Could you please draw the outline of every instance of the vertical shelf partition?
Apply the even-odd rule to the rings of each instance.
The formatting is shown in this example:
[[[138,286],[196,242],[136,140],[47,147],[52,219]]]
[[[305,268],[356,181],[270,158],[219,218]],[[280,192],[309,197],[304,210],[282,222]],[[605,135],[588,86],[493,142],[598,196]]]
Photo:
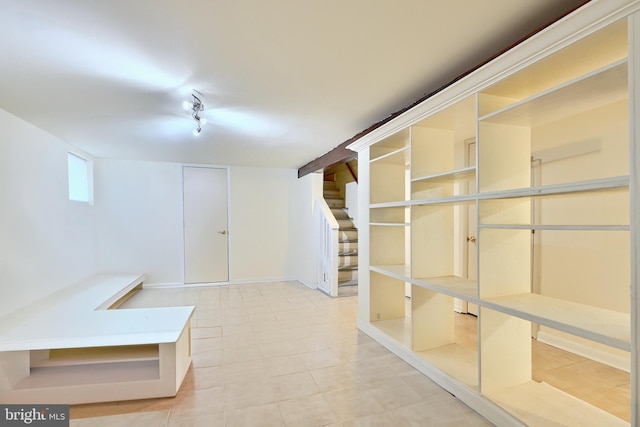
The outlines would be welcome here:
[[[477,89],[451,99],[460,91],[455,84],[416,107],[425,111],[406,120],[407,126],[391,137],[367,143],[370,148],[370,263],[369,267],[370,318],[359,326],[367,332],[371,324],[401,347],[399,354],[497,424],[625,426],[637,422],[634,368],[637,355],[633,348],[630,277],[633,234],[637,225],[631,223],[630,144],[635,144],[630,119],[629,55],[639,55],[627,41],[629,34],[637,40],[637,28],[629,27],[625,16],[640,9],[640,1],[621,2],[627,6],[604,13],[602,5],[586,6],[560,26],[565,29],[582,24],[602,12],[608,22],[569,43],[561,43],[533,61],[494,78],[481,69],[462,80],[475,80]],[[456,313],[457,301],[479,307],[479,317]],[[510,62],[509,53],[489,65],[500,71],[500,61]]]
[[[370,321],[379,329],[406,348],[411,348],[410,315],[406,309],[406,284],[402,278],[407,267],[408,221],[407,187],[410,146],[410,131],[406,130],[389,137],[371,148],[370,171],[370,200],[371,204],[369,229],[370,233],[370,261],[372,268],[370,275]]]

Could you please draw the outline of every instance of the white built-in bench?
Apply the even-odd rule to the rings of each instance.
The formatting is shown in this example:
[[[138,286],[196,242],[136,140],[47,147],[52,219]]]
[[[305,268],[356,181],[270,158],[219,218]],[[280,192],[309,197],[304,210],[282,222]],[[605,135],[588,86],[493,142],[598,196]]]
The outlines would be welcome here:
[[[64,289],[0,319],[0,403],[58,404],[73,404],[175,396],[191,363],[190,320],[194,307],[170,307],[114,310],[119,304],[142,287],[144,276],[104,275]]]

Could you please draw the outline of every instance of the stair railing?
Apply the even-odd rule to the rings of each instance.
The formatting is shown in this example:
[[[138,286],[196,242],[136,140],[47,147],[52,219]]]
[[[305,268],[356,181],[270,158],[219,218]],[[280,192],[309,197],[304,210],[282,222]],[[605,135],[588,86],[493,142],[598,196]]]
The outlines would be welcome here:
[[[318,196],[315,201],[318,230],[318,288],[331,296],[337,296],[338,294],[339,240],[339,225],[327,203],[324,198]]]

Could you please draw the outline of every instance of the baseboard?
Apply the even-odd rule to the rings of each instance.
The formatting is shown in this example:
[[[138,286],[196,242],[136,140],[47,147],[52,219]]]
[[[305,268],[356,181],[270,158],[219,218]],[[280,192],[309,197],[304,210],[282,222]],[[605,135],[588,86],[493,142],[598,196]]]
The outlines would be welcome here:
[[[629,359],[595,348],[588,346],[584,344],[551,334],[543,330],[539,330],[537,336],[537,340],[541,342],[549,345],[584,357],[609,366],[626,372],[630,372],[630,363]]]
[[[280,277],[278,278],[272,278],[252,279],[248,279],[229,282],[228,284],[235,285],[249,284],[262,283],[266,283],[289,282],[296,281],[301,283],[306,287],[313,290],[318,289],[317,284],[311,283],[297,277]]]
[[[300,281],[294,277],[273,277],[271,278],[257,278],[251,279],[233,280],[227,283],[233,285],[253,284],[260,283],[270,283],[281,282]]]
[[[317,285],[318,284],[308,283],[307,281],[300,279],[296,279],[296,280],[304,285],[308,288],[314,290],[319,289]]]
[[[196,287],[210,287],[234,285],[239,285],[264,283],[290,282],[295,281],[299,282],[308,288],[314,290],[318,289],[317,284],[311,283],[301,279],[293,277],[281,277],[279,278],[249,279],[243,280],[221,282],[199,283],[192,283],[188,284],[182,283],[154,283],[150,284],[144,283],[142,288],[149,289],[175,288]]]
[[[331,297],[331,293],[325,289],[320,287],[316,287],[316,289],[328,296]]]
[[[163,283],[143,284],[143,289],[161,289],[184,288],[212,287],[222,286],[226,286],[232,284],[229,282],[206,282],[204,283]]]
[[[162,288],[172,288],[185,287],[184,283],[180,283],[176,282],[174,283],[153,283],[149,284],[147,283],[143,283],[143,289]]]

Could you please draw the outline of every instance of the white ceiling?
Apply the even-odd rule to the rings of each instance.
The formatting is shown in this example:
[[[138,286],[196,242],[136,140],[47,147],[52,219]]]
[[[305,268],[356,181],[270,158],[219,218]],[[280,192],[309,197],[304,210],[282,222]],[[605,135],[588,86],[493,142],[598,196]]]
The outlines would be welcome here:
[[[0,107],[95,156],[110,158],[298,168],[442,85],[537,28],[585,1],[575,0],[154,0],[0,0]],[[200,137],[192,135],[195,123],[181,105],[194,88],[205,95],[207,122]]]

